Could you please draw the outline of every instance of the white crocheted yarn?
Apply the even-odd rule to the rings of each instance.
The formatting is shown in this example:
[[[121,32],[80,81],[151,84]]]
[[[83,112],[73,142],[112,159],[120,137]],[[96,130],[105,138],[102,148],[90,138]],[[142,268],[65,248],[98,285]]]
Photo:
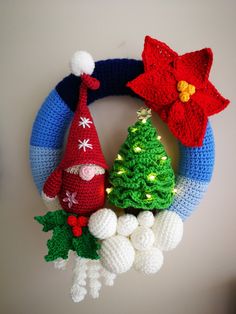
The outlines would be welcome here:
[[[127,271],[132,267],[134,260],[135,252],[133,247],[130,241],[126,237],[119,235],[117,235],[103,241],[102,244],[100,252],[101,259],[100,260],[102,265],[109,271],[116,274],[123,273]]]
[[[155,238],[153,231],[149,228],[141,226],[140,226],[132,233],[131,237],[131,241],[135,249],[142,251],[150,249],[153,245]]]
[[[48,197],[42,190],[41,196],[45,205],[47,209],[51,211],[52,210],[58,210],[63,208],[61,206],[59,200],[57,196],[53,198]]]
[[[57,258],[54,262],[54,265],[55,269],[64,270],[66,269],[66,266],[68,262],[68,259]]]
[[[92,57],[88,52],[84,51],[78,51],[76,52],[75,52],[71,59],[70,65],[72,73],[77,76],[81,76],[83,74],[87,74],[91,75],[93,73],[95,66],[95,65],[94,61]]]
[[[160,250],[167,251],[174,249],[179,243],[181,241],[183,234],[183,223],[181,219],[176,213],[171,211],[165,210],[156,215],[154,224],[152,228],[153,232],[154,232],[155,238],[154,246],[158,247]]]
[[[138,226],[138,222],[137,218],[133,215],[129,214],[124,214],[126,215],[123,215],[118,218],[117,227],[117,233],[124,236],[128,237]]]
[[[148,275],[157,273],[159,271],[163,264],[163,255],[161,251],[157,248],[152,247],[150,250],[144,251],[140,251],[136,252],[136,254],[134,264],[134,269],[140,272],[142,272]]]
[[[141,212],[140,212],[137,218],[140,226],[149,227],[149,228],[153,226],[154,222],[154,216],[152,212],[150,211],[143,211]]]
[[[99,210],[92,214],[89,220],[88,226],[91,233],[93,235],[97,238],[101,240],[106,239],[114,235],[116,231],[117,223],[117,217],[115,213],[110,209],[105,208],[100,210]]]

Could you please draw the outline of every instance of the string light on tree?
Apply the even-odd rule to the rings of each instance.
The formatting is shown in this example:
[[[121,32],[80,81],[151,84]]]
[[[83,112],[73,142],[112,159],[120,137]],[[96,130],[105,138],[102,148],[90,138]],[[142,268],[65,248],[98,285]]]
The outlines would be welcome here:
[[[157,137],[157,140],[161,141],[159,140],[161,140],[161,136],[159,134]]]
[[[152,200],[152,195],[148,193],[147,192],[146,197],[148,200]]]
[[[150,173],[147,177],[148,180],[151,181],[155,181],[156,179],[156,174],[154,173]]]
[[[123,158],[119,153],[116,158],[116,160],[121,161],[123,161]]]
[[[120,171],[117,172],[118,175],[121,175],[125,173],[126,171],[122,168],[118,170]]]
[[[133,149],[135,153],[140,153],[142,150],[142,148],[138,146],[135,146]]]
[[[107,195],[108,194],[110,194],[112,192],[113,188],[111,186],[110,188],[106,188]]]

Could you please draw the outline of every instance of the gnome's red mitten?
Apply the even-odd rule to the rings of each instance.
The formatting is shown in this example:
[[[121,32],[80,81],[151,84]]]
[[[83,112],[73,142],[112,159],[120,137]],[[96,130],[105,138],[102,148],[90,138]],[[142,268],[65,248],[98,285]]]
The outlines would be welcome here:
[[[53,199],[55,199],[57,195],[58,195],[61,188],[62,180],[62,171],[60,168],[56,168],[51,174],[46,181],[44,185],[43,190],[44,198]]]

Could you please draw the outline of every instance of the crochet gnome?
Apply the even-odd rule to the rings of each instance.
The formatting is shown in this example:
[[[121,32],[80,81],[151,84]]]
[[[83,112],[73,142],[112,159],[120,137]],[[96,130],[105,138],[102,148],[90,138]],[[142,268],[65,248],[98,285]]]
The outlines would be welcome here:
[[[79,99],[69,133],[66,148],[61,162],[48,178],[45,183],[43,189],[43,198],[49,200],[58,198],[61,206],[65,211],[81,215],[88,216],[93,212],[103,207],[105,200],[105,171],[108,167],[102,152],[98,136],[95,126],[87,105],[87,97],[88,89],[95,90],[99,88],[100,83],[97,79],[90,76],[94,69],[94,62],[92,58],[88,53],[79,51],[75,54],[71,61],[72,71],[74,74],[81,77],[81,83],[79,93]]]

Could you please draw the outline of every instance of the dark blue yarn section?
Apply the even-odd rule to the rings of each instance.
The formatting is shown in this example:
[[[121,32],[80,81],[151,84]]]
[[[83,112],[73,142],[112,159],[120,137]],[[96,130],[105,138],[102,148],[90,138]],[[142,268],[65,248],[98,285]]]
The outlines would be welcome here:
[[[99,89],[95,91],[88,91],[88,104],[107,96],[124,95],[128,95],[132,96],[137,97],[137,95],[133,93],[131,89],[125,86],[128,82],[144,72],[143,65],[142,61],[130,59],[110,59],[106,60],[99,61],[95,63],[95,69],[92,76],[96,78],[100,81],[101,85]],[[64,101],[72,111],[75,111],[76,106],[78,98],[79,86],[82,80],[71,73],[70,75],[64,78],[56,87],[57,92]]]

